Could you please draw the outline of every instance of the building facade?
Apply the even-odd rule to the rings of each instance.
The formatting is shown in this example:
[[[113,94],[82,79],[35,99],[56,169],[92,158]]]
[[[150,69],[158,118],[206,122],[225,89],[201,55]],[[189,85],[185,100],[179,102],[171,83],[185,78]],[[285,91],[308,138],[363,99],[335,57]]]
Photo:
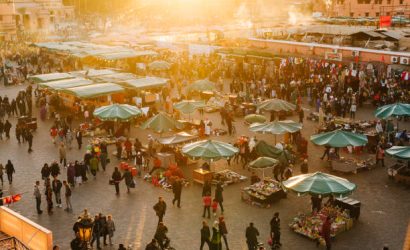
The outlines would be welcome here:
[[[0,0],[0,41],[9,40],[11,40],[15,38],[16,34],[16,26],[14,12],[14,5],[12,0]]]
[[[393,16],[397,16],[410,17],[410,0],[333,0],[330,7],[331,9],[329,15],[335,17],[351,17],[355,18],[366,17]]]
[[[51,32],[67,23],[72,22],[74,19],[75,15],[73,6],[65,6],[61,0],[0,0],[0,39],[7,40],[13,39],[15,36],[17,31],[32,32]]]

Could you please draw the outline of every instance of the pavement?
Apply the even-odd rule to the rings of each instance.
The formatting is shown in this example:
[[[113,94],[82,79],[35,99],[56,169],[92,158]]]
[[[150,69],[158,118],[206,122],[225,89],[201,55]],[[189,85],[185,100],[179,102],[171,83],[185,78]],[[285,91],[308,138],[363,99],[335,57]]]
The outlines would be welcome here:
[[[41,179],[40,171],[44,163],[58,159],[58,150],[49,137],[50,121],[38,121],[38,129],[34,134],[33,153],[27,153],[28,144],[17,144],[14,134],[15,118],[10,118],[13,125],[10,141],[0,141],[0,160],[4,165],[9,158],[14,164],[16,172],[12,186],[5,182],[3,189],[11,193],[23,193],[23,199],[9,207],[53,232],[54,243],[59,245],[62,249],[69,249],[70,240],[74,237],[72,225],[85,207],[92,213],[112,214],[117,229],[113,238],[115,245],[103,249],[117,249],[119,243],[132,245],[132,249],[144,249],[146,244],[152,239],[157,223],[157,218],[152,208],[159,196],[163,196],[168,205],[164,220],[169,229],[168,235],[171,239],[171,245],[178,250],[199,249],[202,214],[201,186],[193,183],[182,191],[182,208],[172,207],[173,193],[157,188],[141,179],[137,180],[136,188],[132,190],[130,194],[126,193],[125,185],[121,182],[121,195],[116,197],[114,187],[108,184],[113,168],[120,163],[112,156],[106,172],[99,171],[96,179],[91,178],[86,184],[74,188],[72,197],[73,213],[68,213],[60,208],[54,208],[54,214],[50,216],[45,213],[37,216],[33,194],[34,181]],[[357,184],[358,189],[350,196],[362,202],[360,218],[351,230],[338,235],[333,242],[333,249],[382,249],[386,243],[393,250],[401,250],[410,216],[410,197],[409,188],[395,183],[388,179],[385,168],[378,167],[374,170],[352,174],[331,173],[344,177]],[[248,181],[225,187],[224,194],[225,219],[227,224],[230,249],[235,250],[246,249],[245,229],[252,221],[261,233],[259,240],[266,243],[269,232],[269,222],[275,211],[280,212],[283,249],[317,249],[316,243],[289,230],[288,223],[300,212],[308,212],[310,208],[310,197],[300,197],[290,194],[269,208],[254,207],[241,201],[241,188],[250,185]],[[319,160],[324,148],[309,144],[309,172],[318,171],[329,172],[325,161]],[[0,94],[14,98],[19,90],[26,86],[1,87]],[[317,122],[305,121],[302,133],[307,138],[316,131]],[[357,112],[358,119],[372,119],[374,107],[366,106]],[[74,147],[66,153],[69,161],[82,159],[84,151]],[[147,140],[147,134],[153,132],[132,128],[131,137],[138,137],[144,144]],[[242,119],[237,119],[236,123],[237,135],[251,135]],[[215,127],[221,127],[219,113],[204,114],[211,119]],[[251,173],[234,164],[229,168],[242,174],[249,176]],[[259,135],[255,136],[272,144],[275,140],[272,135]],[[233,142],[235,137],[221,136],[214,139]],[[190,180],[193,167],[184,167],[185,174]],[[220,169],[227,167],[226,161],[219,161],[214,164]],[[386,165],[394,164],[394,160],[386,159]],[[410,127],[408,123],[400,123],[401,128]],[[45,200],[43,195],[42,208],[46,210]],[[115,146],[109,146],[109,152],[115,150]],[[34,108],[34,115],[39,116],[38,110]],[[300,173],[297,166],[293,174]],[[215,217],[207,221],[212,224]],[[59,179],[66,179],[65,173]],[[297,120],[296,116],[291,119]]]

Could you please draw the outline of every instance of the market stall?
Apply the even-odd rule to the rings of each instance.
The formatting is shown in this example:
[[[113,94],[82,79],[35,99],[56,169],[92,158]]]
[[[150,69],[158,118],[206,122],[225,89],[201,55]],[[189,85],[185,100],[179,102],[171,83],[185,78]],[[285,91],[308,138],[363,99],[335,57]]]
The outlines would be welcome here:
[[[61,90],[61,95],[67,95],[67,102],[69,101],[71,103],[64,103],[68,106],[72,106],[75,101],[75,98],[78,98],[85,102],[98,106],[110,104],[110,102],[114,102],[121,103],[124,97],[124,88],[116,84],[110,83],[99,83],[101,84],[96,84],[64,89]]]
[[[283,190],[279,182],[271,178],[264,178],[263,180],[252,185],[246,187],[242,189],[241,196],[242,200],[252,205],[260,207],[270,207],[274,203],[281,199],[286,197],[286,193]]]
[[[356,189],[356,185],[343,178],[319,172],[299,175],[290,178],[282,183],[285,190],[293,192],[299,195],[310,194],[312,197],[312,213],[301,213],[296,217],[292,221],[289,225],[292,230],[300,234],[310,238],[323,244],[330,239],[323,236],[323,226],[325,222],[330,224],[330,237],[334,237],[338,234],[352,228],[354,220],[358,218],[360,214],[360,202],[352,199],[344,199],[342,198],[350,194]],[[329,197],[329,199],[322,208],[322,203],[323,197]],[[336,201],[334,197],[340,197]]]
[[[340,172],[349,173],[355,173],[355,174],[360,171],[373,169],[376,165],[375,166],[375,161],[372,157],[366,160],[360,160],[353,158],[348,158],[340,157],[339,159],[335,159],[331,161],[329,161],[329,164],[332,170]]]
[[[410,146],[394,146],[389,149],[386,150],[386,153],[392,157],[393,157],[400,160],[401,161],[407,161],[406,163],[398,162],[398,163],[394,165],[389,167],[387,170],[389,177],[393,178],[396,182],[403,183],[407,185],[410,185]]]
[[[212,179],[212,184],[215,184],[215,186],[218,182],[222,182],[224,186],[225,185],[229,185],[234,184],[248,180],[247,179],[247,177],[239,174],[231,170],[227,169],[220,171],[213,174]]]

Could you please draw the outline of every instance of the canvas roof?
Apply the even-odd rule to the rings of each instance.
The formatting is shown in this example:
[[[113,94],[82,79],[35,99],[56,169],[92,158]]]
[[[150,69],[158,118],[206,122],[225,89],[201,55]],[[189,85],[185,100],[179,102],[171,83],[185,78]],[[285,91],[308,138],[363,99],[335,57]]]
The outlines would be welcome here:
[[[97,84],[78,87],[70,88],[62,90],[64,92],[74,95],[79,98],[85,98],[83,99],[92,98],[118,93],[124,92],[124,88],[116,84],[112,83],[100,83],[102,84]]]
[[[124,83],[126,86],[137,89],[143,89],[159,87],[164,86],[169,80],[170,79],[155,77],[143,77],[145,78],[141,78],[125,81]]]

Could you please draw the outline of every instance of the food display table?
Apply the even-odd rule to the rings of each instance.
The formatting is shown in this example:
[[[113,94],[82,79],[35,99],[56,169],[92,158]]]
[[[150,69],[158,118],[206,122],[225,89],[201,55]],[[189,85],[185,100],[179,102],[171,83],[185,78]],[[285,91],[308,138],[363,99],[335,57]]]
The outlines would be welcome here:
[[[355,175],[358,171],[365,170],[369,170],[375,167],[375,161],[371,158],[370,158],[366,160],[348,159],[341,158],[339,159],[330,161],[330,166],[332,170],[347,173],[355,173]]]
[[[286,197],[286,194],[281,187],[279,182],[270,178],[266,178],[262,181],[247,187],[243,188],[241,195],[242,200],[250,204],[261,207],[269,207],[275,202],[281,199]]]
[[[203,184],[206,182],[204,181],[211,181],[213,177],[213,176],[212,172],[204,170],[200,168],[198,169],[193,170],[193,174],[192,176],[194,181],[198,183]]]
[[[218,180],[219,181],[223,182],[224,185],[228,185],[245,181],[248,178],[245,176],[243,176],[233,171],[227,169],[216,173],[213,176],[213,184],[217,184]]]
[[[331,236],[334,237],[338,234],[348,230],[352,228],[353,224],[353,219],[349,215],[349,211],[340,208],[334,207],[324,207],[319,213],[315,214],[304,214],[302,213],[295,217],[289,225],[290,228],[295,232],[302,235],[314,240],[318,240],[321,244],[325,245],[324,240],[320,235],[321,228],[327,216],[330,216],[333,220],[331,227]]]

